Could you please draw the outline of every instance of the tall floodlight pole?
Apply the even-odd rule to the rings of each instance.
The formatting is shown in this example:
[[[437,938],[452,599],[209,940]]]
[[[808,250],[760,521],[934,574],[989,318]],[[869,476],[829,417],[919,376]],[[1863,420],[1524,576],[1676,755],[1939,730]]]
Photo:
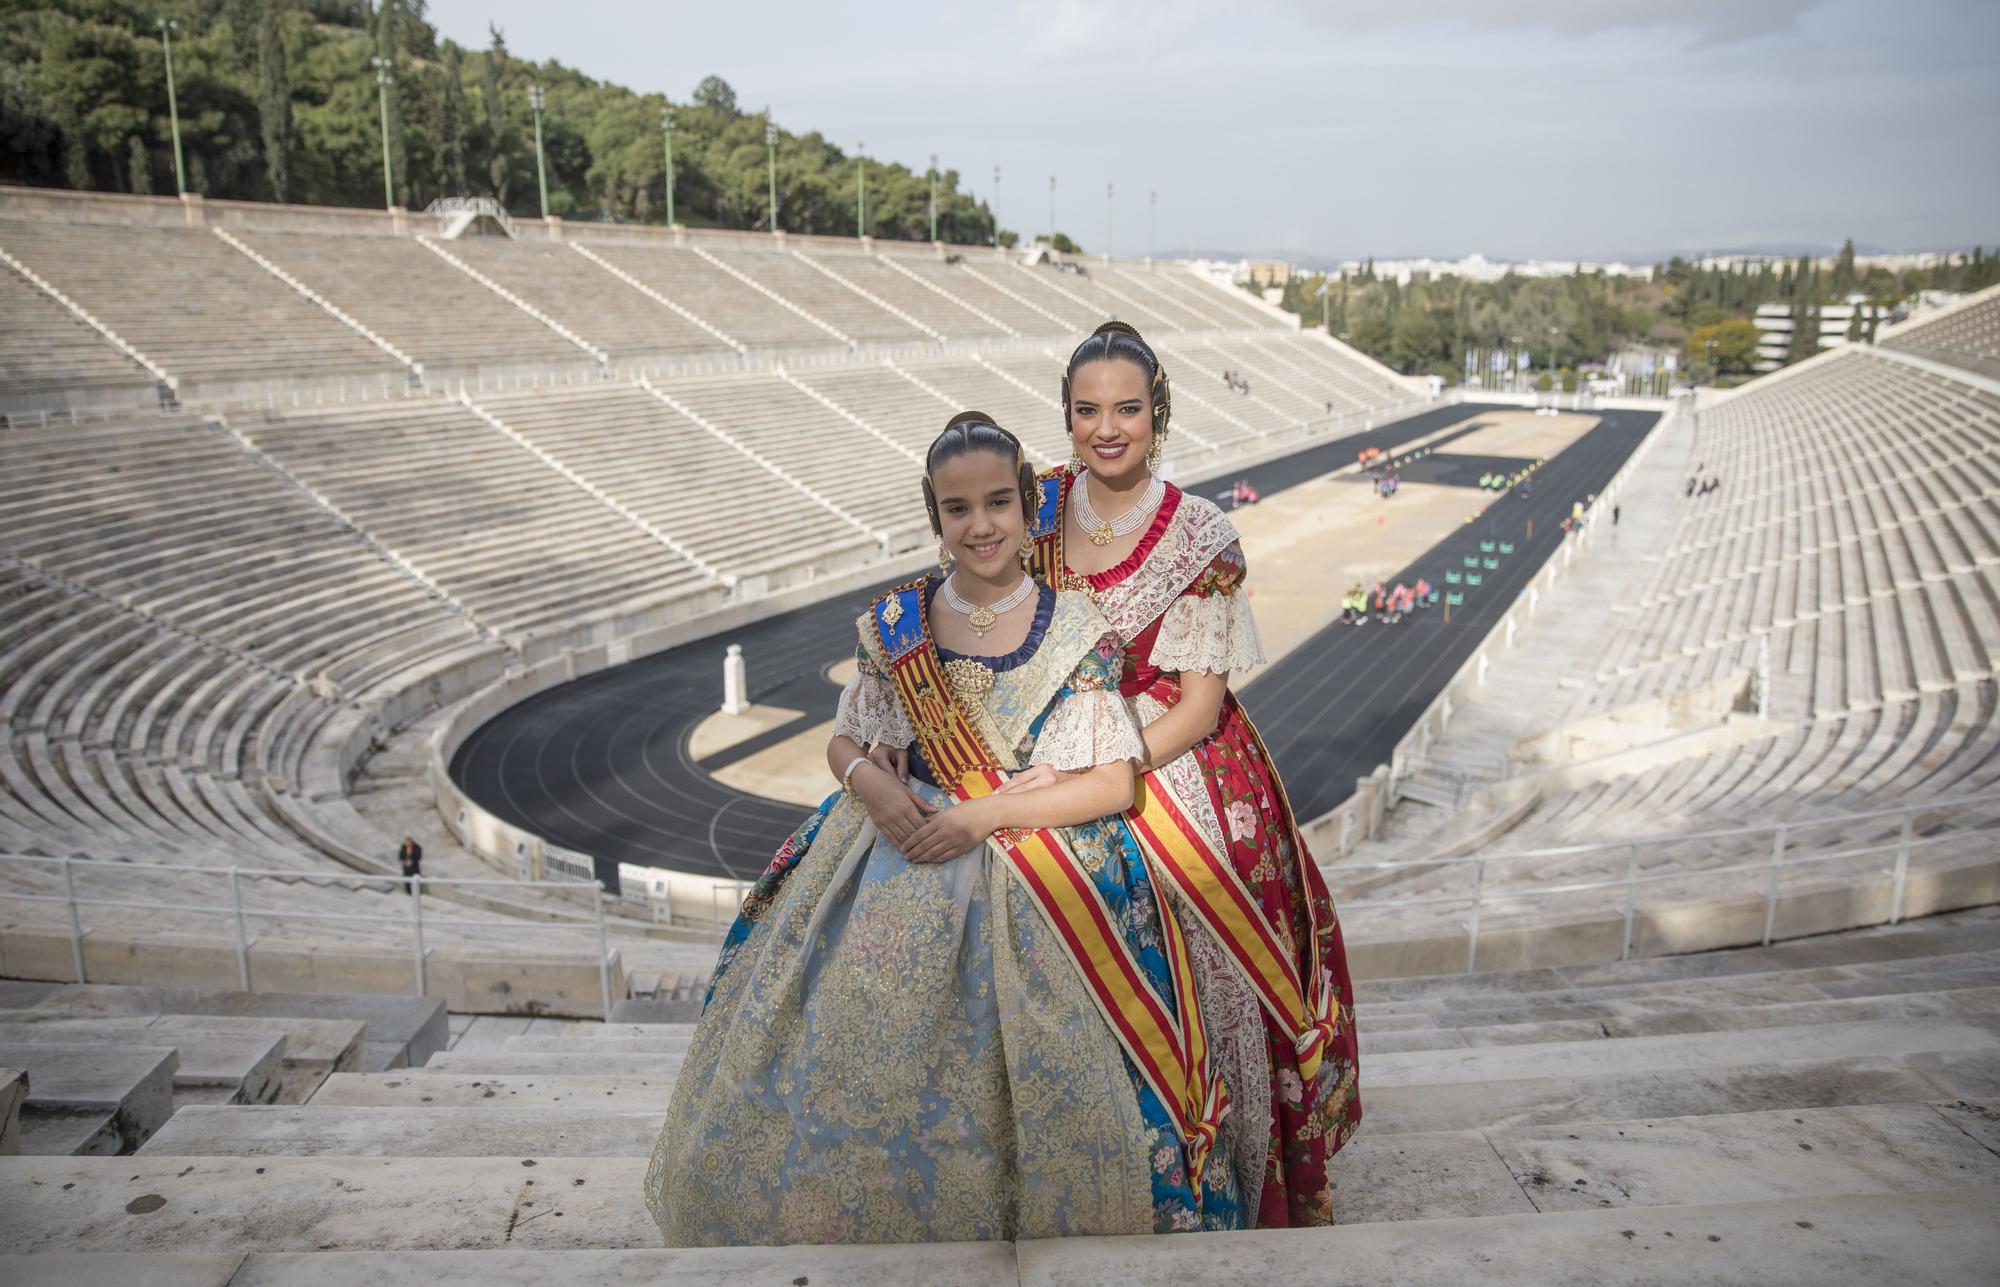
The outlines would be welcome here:
[[[930,240],[934,243],[938,241],[937,217],[938,156],[931,153],[929,175],[930,191],[929,214]]]
[[[546,221],[549,217],[549,208],[543,140],[542,116],[545,105],[545,93],[538,84],[530,87],[530,99],[534,117],[536,153],[541,211],[541,217]]]
[[[994,244],[997,249],[999,245],[1000,224],[998,208],[1001,180],[1001,166],[996,164],[993,169],[994,189],[992,211],[994,223]]]
[[[375,68],[380,110],[380,128],[382,147],[385,190],[385,208],[393,208],[395,204],[389,137],[389,128],[387,106],[387,90],[394,82],[391,73],[392,61],[378,56],[371,58],[370,63]]]
[[[857,239],[866,236],[865,191],[865,158],[863,154],[866,142],[857,142],[856,149],[857,177]]]
[[[186,192],[181,141],[178,118],[176,86],[171,48],[170,33],[178,28],[178,22],[170,19],[159,19],[156,24],[161,34],[164,52],[177,187],[178,193],[184,196]]]
[[[1057,185],[1057,177],[1052,174],[1049,178],[1049,207],[1048,232],[1050,248],[1054,249],[1056,219],[1055,214],[1055,204]]]
[[[1113,232],[1113,203],[1114,189],[1113,184],[1108,182],[1106,186],[1106,236],[1104,250],[1104,258],[1106,263],[1110,263]]]
[[[1150,260],[1155,256],[1157,241],[1157,213],[1158,195],[1157,190],[1149,191],[1149,228],[1148,259]]]
[[[672,156],[672,140],[674,129],[673,107],[669,104],[662,107],[661,116],[665,157],[665,184],[667,217],[669,225],[675,224],[675,175]]]
[[[765,132],[767,147],[767,162],[770,227],[774,234],[778,231],[778,209],[775,180],[775,147],[777,131],[774,123],[767,121]]]

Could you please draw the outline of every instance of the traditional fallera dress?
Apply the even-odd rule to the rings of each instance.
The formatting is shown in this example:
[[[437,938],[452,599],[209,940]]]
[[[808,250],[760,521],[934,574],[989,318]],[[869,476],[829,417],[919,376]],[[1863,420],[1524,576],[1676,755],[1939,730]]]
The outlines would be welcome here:
[[[1361,1116],[1352,990],[1336,911],[1260,738],[1233,693],[1226,696],[1214,732],[1176,760],[1142,776],[1128,820],[1187,932],[1214,1058],[1234,1106],[1219,1148],[1232,1156],[1249,1223],[1261,1227],[1327,1224],[1333,1219],[1327,1160],[1354,1133]],[[1218,507],[1169,484],[1149,528],[1125,561],[1098,574],[1072,573],[1064,554],[1065,508],[1080,472],[1073,465],[1044,473],[1034,527],[1034,573],[1045,582],[1089,593],[1125,645],[1120,687],[1143,727],[1156,721],[1179,700],[1181,672],[1232,673],[1263,661],[1245,582],[1246,566],[1236,531]]]
[[[1001,1239],[1242,1227],[1231,1165],[1205,1165],[1227,1103],[1210,1063],[1183,935],[1161,909],[1150,872],[1121,817],[1057,829],[1007,831],[947,863],[911,864],[868,818],[858,799],[836,790],[780,848],[729,930],[646,1177],[645,1202],[670,1246]],[[834,728],[860,743],[912,748],[913,789],[940,808],[990,792],[1030,763],[1074,770],[1143,758],[1143,742],[1119,691],[1120,645],[1087,597],[1038,586],[1034,623],[1022,647],[1003,657],[967,658],[936,646],[927,627],[934,577],[888,593],[858,621],[857,673],[843,690]]]

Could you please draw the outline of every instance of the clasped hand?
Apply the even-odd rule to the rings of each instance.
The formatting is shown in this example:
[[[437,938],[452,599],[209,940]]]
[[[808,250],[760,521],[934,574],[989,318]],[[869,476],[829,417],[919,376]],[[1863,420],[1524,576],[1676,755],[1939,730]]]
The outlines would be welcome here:
[[[879,773],[857,771],[853,788],[872,821],[911,863],[942,863],[974,849],[994,832],[992,796],[963,802],[944,810],[924,800],[907,782],[908,752],[877,745],[868,752],[870,763]],[[1020,793],[1056,783],[1063,775],[1048,766],[1034,766],[1010,777],[999,789],[999,794]]]

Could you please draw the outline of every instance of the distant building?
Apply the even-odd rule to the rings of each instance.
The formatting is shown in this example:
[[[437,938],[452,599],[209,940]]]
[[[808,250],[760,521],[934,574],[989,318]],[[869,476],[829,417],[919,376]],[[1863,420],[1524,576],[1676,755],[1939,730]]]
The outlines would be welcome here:
[[[1259,289],[1282,287],[1289,282],[1294,272],[1292,264],[1279,261],[1252,261],[1247,264],[1246,280]]]
[[[1791,305],[1780,303],[1768,303],[1758,307],[1752,321],[1759,332],[1758,360],[1754,368],[1760,372],[1774,370],[1783,365],[1790,355],[1794,328]],[[1824,305],[1818,311],[1818,332],[1814,352],[1829,349],[1845,344],[1857,312],[1861,313],[1864,337],[1871,323],[1878,325],[1888,320],[1887,312],[1857,297],[1848,303]]]

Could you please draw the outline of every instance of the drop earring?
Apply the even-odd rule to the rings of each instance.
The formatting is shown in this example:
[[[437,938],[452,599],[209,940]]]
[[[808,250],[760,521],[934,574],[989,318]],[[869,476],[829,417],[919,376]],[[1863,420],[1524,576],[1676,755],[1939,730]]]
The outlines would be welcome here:
[[[1157,473],[1163,455],[1164,435],[1156,431],[1152,436],[1146,452],[1149,472]]]
[[[937,546],[939,567],[941,575],[949,576],[953,566],[953,561],[947,545],[940,535]]]
[[[1019,549],[1019,559],[1024,572],[1029,570],[1032,560],[1033,547],[1034,543],[1032,536],[1024,536]]]

